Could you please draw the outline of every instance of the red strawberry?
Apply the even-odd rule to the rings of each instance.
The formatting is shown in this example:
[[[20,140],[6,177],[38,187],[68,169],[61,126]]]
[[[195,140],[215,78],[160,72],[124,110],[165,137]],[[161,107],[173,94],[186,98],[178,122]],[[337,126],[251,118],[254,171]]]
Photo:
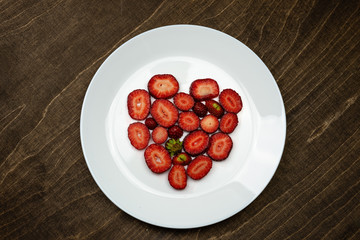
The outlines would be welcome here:
[[[214,160],[220,161],[225,159],[228,157],[233,145],[233,144],[232,140],[229,135],[222,133],[217,133],[213,135],[212,135],[210,139],[210,146],[208,150],[207,149],[207,154]]]
[[[153,173],[160,173],[164,172],[170,168],[172,164],[171,158],[169,153],[168,152],[162,145],[154,144],[150,144],[146,149],[144,153],[145,160],[147,165]]]
[[[168,130],[168,134],[169,138],[178,139],[182,137],[183,133],[183,128],[182,130],[179,126],[175,125],[171,127]]]
[[[136,149],[141,150],[147,147],[148,144],[150,139],[150,134],[149,130],[144,124],[139,122],[135,122],[135,123],[130,124],[128,128],[128,137],[130,141],[130,142]]]
[[[178,91],[179,89],[179,84],[175,77],[173,75],[169,74],[157,74],[159,75],[155,75],[149,80],[148,85],[148,89],[150,93],[154,98],[161,99],[173,97]]]
[[[174,105],[170,101],[163,99],[157,99],[152,105],[150,111],[152,116],[158,124],[162,126],[167,128],[175,124],[178,119],[178,111]]]
[[[192,109],[195,114],[200,117],[204,117],[207,113],[207,108],[204,104],[200,102],[196,102],[193,107]]]
[[[205,104],[209,113],[213,115],[218,118],[221,118],[223,116],[224,112],[224,110],[222,106],[217,101],[213,100],[207,100]]]
[[[185,137],[183,143],[184,150],[189,154],[193,156],[198,155],[204,152],[207,148],[209,144],[209,138],[208,134],[201,130],[197,130],[197,131],[192,132]]]
[[[206,100],[217,97],[219,94],[219,87],[216,81],[212,79],[208,78],[204,79],[200,79],[196,80],[191,84],[190,89],[190,94],[195,100],[199,101]]]
[[[159,126],[155,128],[152,133],[152,138],[154,142],[160,144],[164,143],[167,139],[168,137],[168,133],[166,129],[163,127]]]
[[[200,120],[198,116],[193,112],[181,112],[179,116],[179,125],[183,130],[188,131],[192,131],[198,128],[200,123]]]
[[[187,111],[191,109],[195,103],[193,98],[189,94],[181,92],[180,92],[176,94],[174,98],[174,103],[178,109],[182,110],[183,111]]]
[[[158,125],[154,119],[152,118],[148,118],[145,120],[145,124],[150,130],[154,130],[157,126]]]
[[[188,165],[187,172],[188,176],[195,180],[198,180],[206,176],[211,169],[212,167],[212,161],[209,157],[202,155],[197,157]]]
[[[174,165],[186,165],[190,163],[191,162],[191,158],[187,153],[183,152],[179,154],[174,157],[172,161]]]
[[[131,118],[135,119],[136,120],[143,120],[148,116],[150,108],[150,96],[148,92],[142,89],[138,89],[133,91],[128,95],[127,102],[128,112]]]
[[[227,112],[237,113],[241,111],[242,107],[243,107],[241,98],[239,94],[235,91],[231,89],[224,89],[220,94],[219,99],[220,103]]]
[[[176,189],[180,190],[185,188],[187,184],[187,177],[186,172],[184,167],[180,165],[174,165],[171,169],[168,175],[168,180],[171,186]]]
[[[238,124],[238,118],[236,114],[232,113],[229,112],[222,117],[220,121],[220,130],[225,133],[232,133],[237,126]]]
[[[219,126],[219,122],[217,118],[215,116],[211,115],[207,115],[201,120],[200,125],[203,130],[208,133],[212,133],[216,131],[217,130]]]

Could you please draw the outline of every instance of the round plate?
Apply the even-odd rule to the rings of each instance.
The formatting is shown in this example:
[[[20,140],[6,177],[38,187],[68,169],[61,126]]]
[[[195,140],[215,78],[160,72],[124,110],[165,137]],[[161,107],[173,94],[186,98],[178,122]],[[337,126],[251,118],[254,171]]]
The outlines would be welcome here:
[[[121,46],[110,55],[97,71],[88,88],[83,104],[80,124],[81,142],[86,162],[95,181],[108,198],[121,209],[134,217],[151,224],[173,228],[190,228],[199,227],[215,223],[230,217],[243,209],[261,193],[272,177],[280,161],[284,146],[286,131],[286,121],[283,101],[275,80],[263,62],[246,46],[234,38],[219,31],[204,27],[191,25],[172,25],[151,30],[134,37]],[[175,190],[169,185],[166,172],[162,174],[154,174],[148,168],[144,159],[144,150],[140,151],[131,146],[127,136],[127,127],[133,121],[129,116],[127,110],[127,95],[134,89],[147,89],[147,82],[153,75],[162,73],[173,74],[179,82],[181,91],[188,92],[191,82],[200,78],[212,78],[217,80],[221,90],[228,88],[234,89],[242,96],[244,109],[238,114],[239,125],[230,135],[233,140],[233,148],[227,160],[213,163],[213,167],[206,177],[197,181],[188,178],[187,187],[183,190]]]

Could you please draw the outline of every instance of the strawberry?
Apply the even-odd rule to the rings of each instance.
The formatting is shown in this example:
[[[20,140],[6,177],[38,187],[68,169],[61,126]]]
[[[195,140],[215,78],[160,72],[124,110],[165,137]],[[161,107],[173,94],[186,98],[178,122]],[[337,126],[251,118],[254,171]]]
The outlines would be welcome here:
[[[206,176],[211,169],[212,167],[212,160],[208,157],[203,155],[199,155],[201,156],[196,157],[189,165],[187,168],[187,172],[188,176],[195,180],[198,180]]]
[[[171,127],[168,130],[168,134],[169,138],[178,139],[182,137],[183,133],[183,131],[179,126],[175,125]]]
[[[224,110],[222,106],[217,101],[213,100],[207,100],[205,103],[206,107],[210,114],[214,115],[215,117],[220,118],[223,116],[224,112]]]
[[[204,117],[207,113],[207,108],[204,104],[200,102],[196,102],[193,107],[192,109],[195,114],[200,117]]]
[[[243,104],[242,106],[242,101],[240,95],[235,91],[231,89],[224,89],[220,94],[219,99],[220,103],[227,112],[237,113],[241,111]]]
[[[178,111],[174,105],[170,101],[163,99],[157,99],[159,100],[155,100],[151,107],[150,112],[152,116],[158,124],[162,126],[167,128],[175,124],[178,119]]]
[[[193,98],[189,94],[182,92],[180,92],[176,94],[174,98],[174,103],[177,108],[183,111],[187,111],[191,109],[193,106],[195,102]]]
[[[233,145],[233,144],[232,140],[229,135],[222,133],[217,133],[213,135],[212,135],[210,139],[210,146],[208,150],[207,149],[207,154],[214,160],[220,161],[225,159],[228,157]]]
[[[156,144],[150,144],[146,149],[144,153],[145,160],[147,165],[153,173],[160,173],[164,172],[170,168],[172,164],[171,158],[170,155],[162,145]]]
[[[133,91],[128,95],[127,100],[128,114],[129,112],[130,117],[136,120],[143,120],[148,116],[150,108],[150,97],[149,93],[145,90],[141,89],[138,89]]]
[[[168,180],[171,186],[176,189],[180,190],[185,188],[187,185],[187,177],[186,172],[184,167],[180,165],[174,165],[171,169],[168,175]]]
[[[154,98],[159,99],[164,99],[172,97],[178,92],[179,88],[179,84],[175,77],[173,75],[169,74],[157,74],[159,75],[155,75],[149,80],[148,85],[148,89],[150,93]]]
[[[193,81],[190,87],[190,94],[195,100],[199,101],[206,100],[217,97],[219,94],[219,87],[216,81],[212,79],[208,78],[204,79],[200,79]]]
[[[179,122],[178,120],[179,125],[183,130],[188,131],[192,131],[198,128],[200,123],[200,120],[198,116],[193,112],[181,112],[179,115]]]
[[[187,153],[183,152],[181,153],[180,153],[174,157],[172,161],[174,165],[187,165],[191,162],[191,158]]]
[[[155,128],[152,133],[152,138],[155,143],[161,144],[165,142],[168,137],[168,133],[166,129],[160,126],[159,126]]]
[[[154,130],[157,126],[158,125],[154,119],[152,118],[148,118],[145,120],[145,124],[150,130]]]
[[[148,144],[150,139],[150,134],[149,130],[144,124],[139,122],[135,122],[135,123],[130,124],[128,128],[128,137],[130,141],[131,145],[133,145],[136,149],[141,150],[147,147]]]
[[[197,131],[192,132],[185,137],[183,143],[184,150],[189,154],[189,155],[194,156],[198,155],[204,152],[207,148],[209,144],[209,138],[208,134],[201,130],[197,130]]]
[[[200,125],[203,130],[208,133],[212,133],[216,131],[217,130],[219,126],[219,122],[217,118],[215,116],[211,115],[207,115],[201,120]]]
[[[238,118],[236,114],[230,112],[228,113],[227,113],[221,118],[220,123],[220,130],[225,133],[232,133],[237,126],[238,124]]]

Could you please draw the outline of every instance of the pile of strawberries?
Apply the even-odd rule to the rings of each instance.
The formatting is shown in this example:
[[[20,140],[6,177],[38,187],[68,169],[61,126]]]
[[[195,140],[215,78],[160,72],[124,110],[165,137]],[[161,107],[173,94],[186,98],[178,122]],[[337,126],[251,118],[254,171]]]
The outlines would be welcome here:
[[[144,155],[146,164],[153,173],[163,173],[170,169],[168,179],[171,186],[176,189],[184,189],[187,184],[187,176],[195,180],[200,179],[207,175],[212,167],[212,161],[222,161],[228,157],[233,145],[230,135],[238,125],[237,113],[242,110],[242,100],[238,93],[231,89],[224,89],[220,94],[218,83],[210,78],[194,80],[190,87],[190,93],[179,92],[179,83],[172,74],[160,74],[152,77],[148,83],[148,91],[141,89],[134,90],[128,95],[127,102],[128,112],[131,118],[139,121],[130,124],[128,128],[128,136],[131,143],[138,150],[145,149]],[[155,142],[149,145],[150,137]],[[180,141],[185,131],[187,132],[185,137]],[[156,99],[151,104],[151,96]],[[139,122],[145,119],[145,123]],[[214,99],[218,97],[218,102]]]

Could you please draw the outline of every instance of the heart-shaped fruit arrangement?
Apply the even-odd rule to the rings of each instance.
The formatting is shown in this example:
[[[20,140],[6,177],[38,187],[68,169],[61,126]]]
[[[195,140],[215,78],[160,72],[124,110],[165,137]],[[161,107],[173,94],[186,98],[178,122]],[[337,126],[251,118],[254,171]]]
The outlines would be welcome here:
[[[141,150],[145,149],[144,155],[146,164],[152,172],[160,174],[170,169],[168,176],[168,180],[171,186],[176,189],[184,189],[187,184],[187,177],[198,180],[206,176],[212,168],[212,161],[223,161],[229,156],[233,143],[230,135],[238,125],[238,119],[237,114],[242,110],[242,100],[238,93],[231,89],[223,89],[220,94],[218,83],[214,80],[209,78],[196,80],[191,83],[189,94],[179,91],[179,83],[172,74],[159,74],[152,77],[147,84],[148,91],[141,89],[136,89],[129,94],[127,100],[128,112],[131,118],[139,121],[130,124],[128,128],[128,135],[130,142],[136,149]],[[149,145],[151,137],[154,143]],[[155,100],[151,103],[152,96]],[[139,122],[145,120],[145,123]]]

